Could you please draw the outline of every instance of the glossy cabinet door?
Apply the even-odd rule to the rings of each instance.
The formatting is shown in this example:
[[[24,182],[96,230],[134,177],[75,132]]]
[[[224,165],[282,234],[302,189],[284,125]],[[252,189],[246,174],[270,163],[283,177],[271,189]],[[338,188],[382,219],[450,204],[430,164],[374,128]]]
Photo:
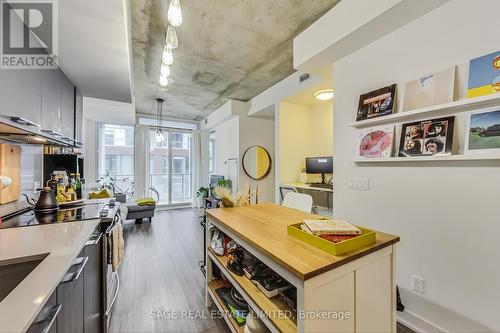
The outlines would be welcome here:
[[[101,231],[97,231],[88,241],[84,249],[84,256],[89,258],[86,266],[84,270],[84,333],[98,333],[102,331],[103,323],[103,302],[102,298],[103,292],[103,267],[102,263],[103,257],[103,240]]]
[[[75,96],[75,140],[83,144],[83,97],[81,94],[80,90],[76,87]]]
[[[75,117],[74,104],[74,87],[70,80],[62,73],[62,100],[61,107],[62,105],[61,118],[61,133],[66,137],[70,138],[74,138],[74,128],[75,126],[74,121]]]
[[[46,130],[50,130],[60,133],[62,128],[61,121],[62,83],[62,72],[58,69],[52,69],[50,70],[43,70],[42,77],[42,106],[41,129]]]
[[[62,304],[57,304],[57,298],[56,291],[54,291],[30,327],[28,328],[27,333],[57,333],[57,319],[62,308]]]
[[[84,313],[83,309],[84,289],[84,274],[82,274],[88,261],[83,260],[81,264],[76,264],[72,266],[57,288],[57,303],[62,305],[57,322],[57,328],[58,332],[79,333],[83,333],[84,329]],[[78,258],[86,259],[85,258],[82,251],[78,256]]]
[[[30,69],[2,69],[0,72],[0,115],[5,116],[14,116],[26,119],[36,124],[40,125],[41,119],[41,77],[44,70]]]

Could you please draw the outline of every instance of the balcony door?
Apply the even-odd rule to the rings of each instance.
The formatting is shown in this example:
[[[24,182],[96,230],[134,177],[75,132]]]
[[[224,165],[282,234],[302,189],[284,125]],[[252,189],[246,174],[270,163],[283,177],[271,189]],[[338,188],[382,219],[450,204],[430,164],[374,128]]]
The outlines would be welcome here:
[[[180,205],[192,202],[192,191],[191,187],[192,175],[191,164],[192,166],[191,141],[192,133],[188,131],[163,128],[160,135],[157,130],[152,128],[150,131],[150,182],[152,187],[159,192],[159,205]]]

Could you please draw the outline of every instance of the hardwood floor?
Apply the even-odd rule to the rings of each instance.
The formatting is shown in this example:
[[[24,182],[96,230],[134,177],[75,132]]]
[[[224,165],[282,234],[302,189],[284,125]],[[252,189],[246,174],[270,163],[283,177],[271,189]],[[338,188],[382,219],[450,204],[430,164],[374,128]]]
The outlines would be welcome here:
[[[205,306],[204,277],[196,263],[203,258],[203,233],[197,217],[203,211],[190,209],[157,212],[151,224],[146,222],[136,226],[133,221],[127,221],[124,228],[125,248],[125,256],[120,268],[120,292],[113,311],[109,332],[227,332],[228,328],[222,319],[210,319],[210,313]],[[173,319],[174,314],[181,318]]]

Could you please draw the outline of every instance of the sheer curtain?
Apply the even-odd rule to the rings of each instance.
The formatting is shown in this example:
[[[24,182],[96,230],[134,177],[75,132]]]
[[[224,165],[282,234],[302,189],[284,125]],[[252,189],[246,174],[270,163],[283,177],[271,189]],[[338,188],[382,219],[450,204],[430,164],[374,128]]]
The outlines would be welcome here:
[[[202,207],[202,202],[201,198],[196,196],[196,192],[202,185],[202,181],[201,177],[202,171],[202,150],[201,135],[201,131],[197,130],[193,130],[192,135],[192,163],[193,167],[192,182],[192,190],[191,192],[193,197],[192,202],[192,207],[197,208]]]
[[[150,179],[149,175],[150,165],[150,158],[149,154],[150,150],[150,135],[149,126],[141,125],[136,125],[135,128],[134,170],[135,176],[134,175],[135,183],[135,199],[149,196]]]

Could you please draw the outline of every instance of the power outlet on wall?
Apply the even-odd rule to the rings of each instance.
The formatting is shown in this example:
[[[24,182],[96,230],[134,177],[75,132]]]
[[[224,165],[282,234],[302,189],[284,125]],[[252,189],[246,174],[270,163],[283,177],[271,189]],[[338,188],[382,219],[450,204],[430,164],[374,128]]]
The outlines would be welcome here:
[[[38,181],[34,181],[33,184],[33,193],[36,193],[40,187],[40,182]]]
[[[367,178],[352,178],[352,177],[348,179],[348,189],[359,190],[369,190],[369,179]]]
[[[412,289],[420,293],[424,294],[425,292],[425,282],[423,278],[415,275],[413,275],[412,278]]]

